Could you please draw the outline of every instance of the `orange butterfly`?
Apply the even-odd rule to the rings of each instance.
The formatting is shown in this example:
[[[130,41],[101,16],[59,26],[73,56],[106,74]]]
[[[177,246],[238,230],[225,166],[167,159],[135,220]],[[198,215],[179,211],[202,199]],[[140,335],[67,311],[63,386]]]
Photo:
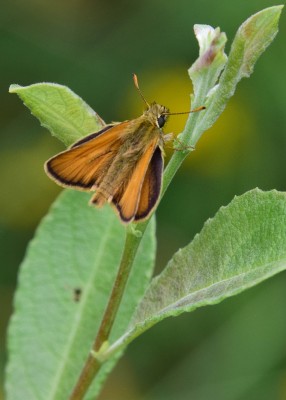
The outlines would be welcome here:
[[[126,223],[142,221],[148,217],[156,205],[160,196],[163,168],[163,149],[165,142],[171,139],[172,135],[165,135],[161,129],[170,114],[167,108],[154,102],[149,105],[140,91],[136,75],[134,73],[134,83],[147,106],[146,111],[139,117],[135,119],[105,126],[101,131],[91,134],[76,142],[67,150],[60,153],[48,160],[45,164],[45,170],[48,176],[61,186],[87,191],[95,191],[90,203],[96,206],[101,206],[107,202],[112,204],[117,210],[122,221]],[[199,107],[195,112],[205,108]]]

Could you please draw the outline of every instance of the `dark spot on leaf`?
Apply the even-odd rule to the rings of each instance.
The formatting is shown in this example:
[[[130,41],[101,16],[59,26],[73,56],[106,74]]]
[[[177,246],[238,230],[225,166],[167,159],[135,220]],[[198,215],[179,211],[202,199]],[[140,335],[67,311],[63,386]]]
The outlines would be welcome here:
[[[81,298],[82,293],[82,289],[80,288],[74,288],[73,291],[73,299],[75,302],[79,302]]]

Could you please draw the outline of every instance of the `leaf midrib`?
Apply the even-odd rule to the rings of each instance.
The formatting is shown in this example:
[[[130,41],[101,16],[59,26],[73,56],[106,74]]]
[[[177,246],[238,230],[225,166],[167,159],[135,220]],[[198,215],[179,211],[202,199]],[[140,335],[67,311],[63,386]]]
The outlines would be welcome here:
[[[42,104],[46,106],[44,107],[41,106],[40,108],[45,111],[46,115],[49,114],[56,120],[58,120],[65,126],[67,130],[71,131],[72,130],[76,132],[81,131],[79,132],[83,133],[80,127],[76,125],[76,124],[66,117],[62,117],[61,114],[57,113],[54,107],[49,104],[48,107],[46,102],[47,101],[42,101]],[[33,95],[30,94],[30,98],[35,99],[39,102],[39,98],[37,96]],[[49,126],[53,133],[54,131],[50,125]],[[47,113],[47,107],[49,110]],[[67,123],[68,121],[68,125]]]
[[[265,279],[265,275],[269,275],[269,278],[276,273],[285,269],[286,268],[282,266],[286,264],[286,258],[280,258],[266,264],[261,265],[249,271],[244,272],[233,276],[234,277],[224,279],[218,282],[209,285],[197,290],[162,308],[156,311],[153,315],[137,321],[134,326],[135,327],[136,325],[148,322],[163,316],[165,317],[173,315],[172,310],[173,312],[180,311],[178,308],[180,307],[184,307],[183,311],[185,311],[185,308],[189,306],[191,309],[192,304],[188,303],[181,305],[184,303],[192,296],[199,294],[201,292],[211,290],[209,289],[227,282],[238,279],[251,273],[255,273],[260,269],[264,269],[263,277],[260,276],[249,283],[246,283],[243,287],[243,289],[237,287],[237,290],[243,290],[248,287],[252,287],[255,284]],[[280,264],[274,269],[268,272],[268,268],[274,264]],[[199,304],[206,302],[202,299],[200,302],[196,302],[195,308],[199,307]],[[217,296],[217,300],[221,297]],[[235,293],[236,288],[233,288]],[[224,296],[229,298],[229,295]],[[167,313],[169,315],[163,315]]]
[[[90,132],[83,132],[80,126],[77,125],[67,117],[63,117],[57,112],[56,112],[55,108],[44,100],[39,98],[39,97],[34,94],[29,93],[29,96],[31,100],[36,99],[38,103],[42,103],[45,107],[41,106],[39,107],[43,112],[43,109],[47,115],[47,113],[49,114],[57,120],[62,124],[67,127],[66,129],[71,131],[71,130],[75,132],[76,133],[81,132],[82,135],[86,135]],[[21,90],[25,91],[25,87],[20,87],[17,91],[16,93],[20,95]],[[57,91],[62,99],[61,87],[57,87]],[[89,109],[88,112],[89,116],[92,117],[92,114],[89,112],[93,109]],[[50,125],[48,125],[52,131],[54,135],[54,130],[52,129]],[[42,83],[41,85],[44,85],[49,86],[49,84]],[[23,98],[24,103],[27,102]],[[57,86],[54,83],[53,86]],[[33,114],[33,109],[31,109],[31,110]],[[46,112],[48,108],[49,112]],[[80,100],[80,98],[77,99]]]

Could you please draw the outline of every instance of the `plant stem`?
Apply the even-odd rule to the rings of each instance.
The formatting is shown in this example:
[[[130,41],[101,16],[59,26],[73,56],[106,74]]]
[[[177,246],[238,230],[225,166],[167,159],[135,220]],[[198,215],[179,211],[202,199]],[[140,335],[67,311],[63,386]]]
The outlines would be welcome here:
[[[125,245],[120,265],[117,276],[115,280],[111,295],[103,317],[101,325],[98,332],[97,337],[94,344],[94,350],[98,351],[103,343],[107,340],[111,331],[121,301],[135,256],[142,237],[143,235],[137,236],[129,229],[127,228]]]
[[[189,155],[192,150],[184,151],[180,151],[176,150],[170,160],[164,172],[164,177],[163,186],[162,190],[161,197],[162,198],[177,171],[187,156]],[[194,134],[197,120],[199,112],[195,114],[190,114],[183,132],[181,133],[180,138],[181,142],[187,146],[195,146],[198,140],[194,140]]]
[[[134,259],[143,234],[149,221],[136,226],[141,233],[139,236],[134,234],[130,228],[126,228],[126,237],[125,244],[119,268],[112,290],[111,294],[100,325],[97,335],[93,344],[92,349],[88,357],[77,382],[70,397],[70,400],[81,400],[86,393],[101,366],[101,364],[92,353],[99,351],[101,347],[108,339],[119,308]]]

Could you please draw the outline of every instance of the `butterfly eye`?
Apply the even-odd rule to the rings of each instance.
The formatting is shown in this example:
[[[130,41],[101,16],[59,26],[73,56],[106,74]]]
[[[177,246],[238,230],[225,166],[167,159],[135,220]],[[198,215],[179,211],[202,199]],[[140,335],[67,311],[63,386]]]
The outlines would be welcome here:
[[[164,125],[166,121],[165,116],[166,115],[160,115],[157,119],[158,125],[161,129]]]

